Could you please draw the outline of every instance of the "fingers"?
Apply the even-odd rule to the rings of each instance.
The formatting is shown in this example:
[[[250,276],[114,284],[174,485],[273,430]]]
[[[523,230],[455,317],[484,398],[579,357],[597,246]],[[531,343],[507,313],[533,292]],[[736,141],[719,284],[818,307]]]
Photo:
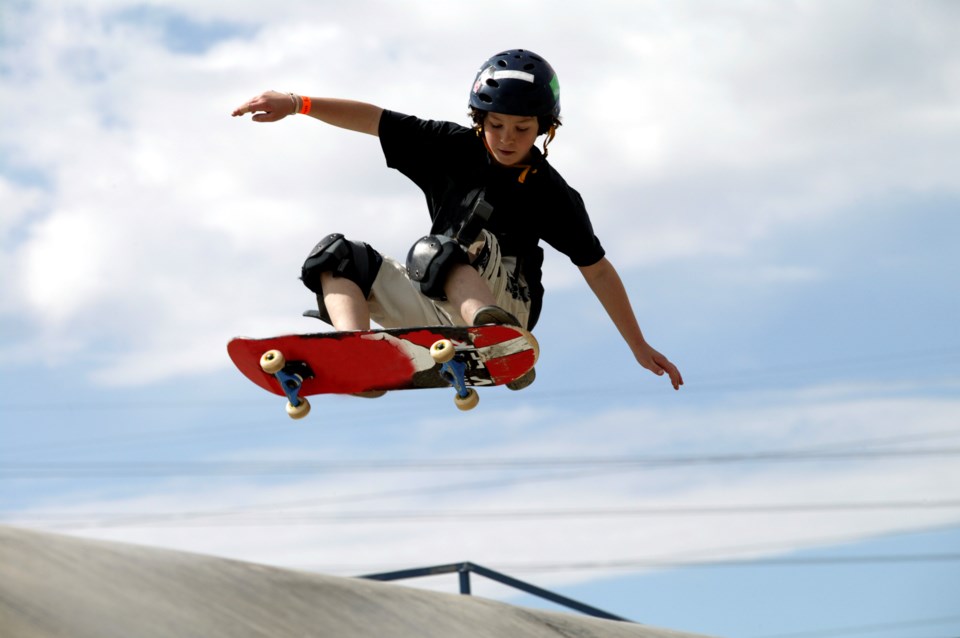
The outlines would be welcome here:
[[[235,109],[232,113],[234,117],[243,115],[249,113],[266,112],[270,111],[265,101],[260,96],[247,102]]]
[[[684,385],[682,377],[679,371],[676,367],[671,364],[671,368],[668,372],[672,385],[675,390],[679,390],[680,386]]]
[[[659,352],[654,351],[653,360],[653,364],[647,368],[660,377],[665,374],[669,377],[671,384],[675,390],[679,390],[680,386],[684,385],[683,379],[677,367]]]
[[[250,100],[246,102],[242,105],[233,110],[232,115],[233,117],[241,116],[254,110],[255,110],[253,106],[261,98],[257,97]]]
[[[231,115],[234,117],[241,116],[254,110],[252,107],[252,101],[246,103],[239,107],[234,110]]]
[[[667,375],[674,389],[677,390],[683,385],[683,379],[678,369],[668,362],[664,368],[653,369],[653,372],[659,376]]]
[[[253,120],[260,122],[266,122],[275,121],[285,116],[286,114],[280,114],[275,111],[275,104],[272,104],[269,98],[271,92],[267,92],[253,98],[237,108],[231,114],[235,117],[244,115],[248,113],[254,113]]]

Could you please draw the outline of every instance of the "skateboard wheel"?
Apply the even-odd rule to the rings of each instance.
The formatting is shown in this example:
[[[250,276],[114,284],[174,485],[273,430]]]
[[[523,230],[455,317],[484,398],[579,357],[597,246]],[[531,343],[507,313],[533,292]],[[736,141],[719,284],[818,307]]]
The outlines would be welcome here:
[[[434,343],[430,349],[430,353],[435,362],[441,364],[446,363],[453,359],[455,354],[455,348],[452,342],[448,339],[442,339]]]
[[[288,402],[286,406],[286,413],[293,419],[300,419],[306,416],[310,411],[311,406],[310,405],[306,398],[300,398],[300,403],[296,407],[292,403]]]
[[[479,401],[479,394],[472,388],[468,388],[466,397],[461,397],[459,394],[455,396],[454,400],[457,408],[463,411],[467,411],[476,407]]]
[[[260,360],[261,369],[268,374],[274,374],[282,370],[286,363],[283,354],[278,350],[271,350],[264,353]]]

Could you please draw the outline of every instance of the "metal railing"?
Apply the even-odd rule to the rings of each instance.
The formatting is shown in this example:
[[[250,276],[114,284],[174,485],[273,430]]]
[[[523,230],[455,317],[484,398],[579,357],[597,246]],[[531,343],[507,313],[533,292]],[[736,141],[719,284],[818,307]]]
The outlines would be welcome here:
[[[394,581],[452,573],[457,573],[459,577],[460,593],[464,595],[471,595],[471,584],[470,575],[474,573],[518,590],[541,598],[590,616],[611,620],[627,622],[632,621],[558,594],[470,562],[463,562],[422,568],[417,568],[360,576],[365,579],[381,581]]]

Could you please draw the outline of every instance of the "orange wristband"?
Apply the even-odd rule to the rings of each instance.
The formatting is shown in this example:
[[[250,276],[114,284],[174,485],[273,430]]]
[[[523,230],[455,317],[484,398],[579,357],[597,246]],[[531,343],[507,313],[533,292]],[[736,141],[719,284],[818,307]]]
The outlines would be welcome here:
[[[309,114],[311,110],[311,106],[312,106],[310,97],[305,96],[301,96],[302,103],[302,107],[299,112],[301,114]]]

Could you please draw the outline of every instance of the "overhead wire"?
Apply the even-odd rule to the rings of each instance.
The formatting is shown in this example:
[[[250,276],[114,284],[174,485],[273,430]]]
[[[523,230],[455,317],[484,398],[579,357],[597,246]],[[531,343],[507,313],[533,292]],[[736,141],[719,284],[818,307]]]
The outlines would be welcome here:
[[[737,384],[738,376],[755,388],[757,378],[765,379],[812,370],[835,369],[896,362],[951,361],[960,357],[960,346],[948,346],[934,350],[864,355],[805,363],[795,363],[719,372],[701,379],[684,390],[708,391]],[[94,438],[87,436],[76,440],[54,441],[46,440],[41,444],[5,445],[0,451],[0,458],[40,450],[46,451],[108,445],[112,447],[150,442],[191,441],[228,434],[235,437],[239,428],[248,434],[275,429],[276,423],[245,424],[229,423],[219,427],[187,428],[168,430],[139,431],[134,435],[111,435]],[[169,410],[179,408],[208,408],[227,403],[234,405],[263,405],[263,401],[227,399],[217,400],[191,398],[148,401],[139,400],[104,400],[88,403],[73,401],[56,402],[0,403],[0,411],[6,413],[47,412],[59,410],[73,412],[135,409],[140,410]],[[529,399],[542,400],[554,396],[570,397],[579,394],[623,394],[626,388],[619,388],[614,384],[605,383],[601,386],[592,387],[580,384],[573,388],[548,389],[533,387],[524,395]],[[396,417],[395,410],[380,410],[381,416]],[[364,417],[376,421],[376,414],[365,410]],[[631,396],[640,391],[632,385],[628,390]]]
[[[758,555],[728,556],[718,550],[703,558],[650,557],[622,558],[605,560],[497,562],[496,570],[515,573],[602,572],[645,569],[730,568],[803,567],[845,566],[849,567],[929,564],[934,563],[951,565],[960,562],[960,553],[954,552],[867,554],[854,555],[762,556]],[[357,565],[313,564],[299,568],[333,574],[374,573],[378,571],[392,571],[393,567],[386,565]]]
[[[758,379],[768,379],[780,376],[808,372],[819,372],[867,366],[874,371],[878,365],[916,361],[939,361],[950,362],[960,359],[960,345],[949,345],[937,349],[859,355],[814,361],[716,371],[708,374],[697,382],[696,386],[705,387],[715,384],[721,385],[740,380],[748,383],[755,388]],[[7,412],[90,411],[135,409],[166,410],[181,408],[204,408],[213,405],[261,405],[261,402],[251,399],[239,400],[225,397],[217,400],[203,399],[167,399],[150,401],[136,400],[102,400],[91,402],[72,401],[24,402],[14,402],[0,403],[0,410]],[[562,388],[551,390],[542,390],[536,386],[528,391],[565,396],[572,393],[621,392],[625,389],[614,384],[606,383],[595,387],[579,384],[572,388]],[[629,387],[631,395],[639,391],[632,383]]]
[[[41,523],[90,528],[116,527],[189,526],[218,527],[393,523],[506,521],[575,519],[579,521],[602,518],[650,518],[804,514],[815,513],[861,513],[867,511],[892,511],[960,509],[960,499],[922,499],[910,501],[800,503],[762,503],[719,505],[690,505],[627,507],[482,510],[483,509],[344,511],[276,511],[265,513],[240,511],[229,514],[221,512],[155,512],[140,514],[125,512],[37,512],[18,519],[20,523],[33,524]]]
[[[754,636],[750,638],[831,638],[839,636],[881,632],[904,629],[915,629],[929,626],[960,622],[960,614],[959,615],[945,616],[867,624],[801,631]]]
[[[554,470],[532,475],[515,474],[489,479],[454,482],[447,480],[437,484],[383,490],[356,492],[288,501],[262,503],[198,512],[183,512],[182,516],[227,516],[242,512],[267,512],[294,508],[313,507],[346,503],[353,504],[366,501],[388,500],[393,503],[402,498],[413,496],[430,496],[448,493],[464,493],[508,485],[514,486],[539,483],[575,480],[592,477],[608,476],[633,471],[633,468],[616,466],[560,471]],[[828,442],[792,449],[802,451],[860,449],[899,443],[925,441],[960,436],[960,431],[933,431],[928,432]]]
[[[753,452],[676,455],[645,455],[584,457],[469,458],[449,459],[306,460],[288,459],[265,461],[250,460],[236,461],[95,461],[9,462],[0,467],[0,479],[85,478],[181,476],[283,476],[329,474],[489,471],[608,467],[643,469],[669,467],[734,464],[857,461],[949,457],[960,455],[960,447],[936,447],[932,448],[845,451],[766,450]]]
[[[606,561],[587,561],[522,563],[498,565],[499,569],[512,572],[535,572],[540,573],[553,572],[610,570],[652,568],[721,568],[744,567],[868,565],[875,565],[901,563],[951,563],[960,562],[960,553],[930,553],[926,554],[889,554],[850,556],[817,556],[723,559],[685,561],[681,560],[631,559],[622,559]]]

